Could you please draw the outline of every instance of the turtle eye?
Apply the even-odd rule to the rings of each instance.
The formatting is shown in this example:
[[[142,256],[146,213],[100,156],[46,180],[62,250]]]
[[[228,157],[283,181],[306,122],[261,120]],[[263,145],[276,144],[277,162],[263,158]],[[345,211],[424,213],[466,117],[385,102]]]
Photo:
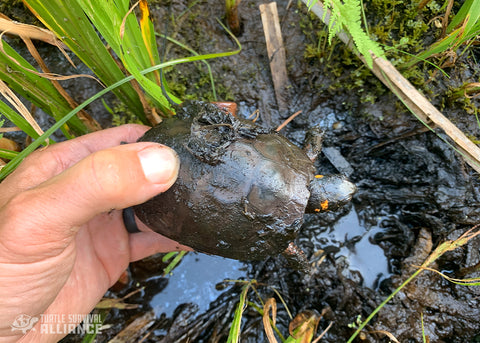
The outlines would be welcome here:
[[[303,220],[299,219],[297,219],[293,221],[292,226],[295,227],[299,227],[303,222]]]

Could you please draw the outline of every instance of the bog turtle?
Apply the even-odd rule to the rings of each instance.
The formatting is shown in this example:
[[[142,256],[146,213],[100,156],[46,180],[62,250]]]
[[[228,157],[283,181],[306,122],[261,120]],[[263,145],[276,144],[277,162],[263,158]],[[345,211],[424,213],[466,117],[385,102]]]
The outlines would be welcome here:
[[[171,147],[178,153],[181,163],[177,181],[169,190],[134,208],[136,216],[153,230],[201,252],[242,260],[257,260],[283,252],[295,238],[298,230],[303,222],[304,212],[313,213],[337,208],[347,203],[355,191],[355,186],[344,177],[339,175],[320,176],[315,174],[314,164],[304,151],[275,131],[263,128],[250,121],[237,118],[214,104],[196,101],[182,103],[177,111],[177,118],[170,118],[148,131],[138,140],[158,142]]]

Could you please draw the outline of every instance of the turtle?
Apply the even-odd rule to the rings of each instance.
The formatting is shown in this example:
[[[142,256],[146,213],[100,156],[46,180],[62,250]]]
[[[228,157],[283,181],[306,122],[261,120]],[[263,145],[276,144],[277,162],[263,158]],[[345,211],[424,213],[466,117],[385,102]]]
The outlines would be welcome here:
[[[298,250],[292,244],[302,224],[305,213],[316,213],[339,208],[349,202],[356,189],[355,185],[341,175],[316,175],[314,164],[305,151],[274,130],[261,127],[250,120],[238,118],[221,106],[201,101],[187,101],[178,106],[175,117],[169,118],[146,132],[139,140],[161,143],[174,149],[180,158],[180,168],[177,181],[170,189],[133,208],[136,216],[152,230],[201,252],[239,260],[260,260],[283,253],[298,254]]]

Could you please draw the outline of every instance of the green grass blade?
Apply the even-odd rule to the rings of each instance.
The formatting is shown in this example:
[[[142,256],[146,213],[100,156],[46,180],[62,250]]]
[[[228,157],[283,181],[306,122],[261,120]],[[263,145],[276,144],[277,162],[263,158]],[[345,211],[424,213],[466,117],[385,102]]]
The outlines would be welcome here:
[[[472,11],[474,17],[475,13],[475,7],[479,7],[478,6],[473,6],[476,0],[466,0],[461,7],[457,13],[452,19],[449,24],[447,28],[447,33],[451,32],[466,19],[469,14],[471,18],[472,16]]]
[[[19,114],[15,111],[9,106],[7,104],[0,100],[0,114],[6,118],[16,126],[18,127],[29,136],[35,139],[39,137],[39,135],[27,121]]]
[[[201,60],[205,65],[208,71],[211,86],[212,90],[212,93],[214,101],[217,101],[217,97],[216,93],[215,84],[212,71],[210,64],[206,61],[205,60]],[[198,56],[199,54],[194,50],[182,43],[178,41],[171,37],[165,37],[165,35],[161,34],[155,34],[163,38],[167,39],[171,42],[188,51],[193,55]]]
[[[436,42],[423,52],[417,55],[419,60],[426,59],[434,55],[442,53],[450,49],[455,49],[465,42],[475,37],[480,34],[480,6],[474,4],[475,0],[466,0],[447,28],[448,35],[442,39]],[[413,59],[404,65],[408,68],[419,61]]]
[[[459,279],[450,277],[443,273],[435,269],[426,267],[421,268],[438,274],[445,279],[450,282],[458,285],[467,286],[479,286],[480,284],[480,277]]]
[[[60,119],[42,135],[27,147],[5,166],[0,171],[0,180],[1,180],[11,173],[23,160],[27,156],[37,148],[57,130],[82,109],[94,101],[111,91],[134,79],[134,76],[130,75],[104,89],[82,103],[62,118]],[[170,66],[178,64],[227,56],[237,54],[242,49],[238,41],[239,49],[236,50],[213,54],[208,54],[173,60],[151,67],[141,71],[142,75]]]
[[[7,43],[0,40],[1,47],[0,52],[0,79],[6,82],[13,91],[43,110],[57,120],[72,109],[66,100],[58,91],[49,80],[34,73],[28,72],[31,70],[36,72],[35,68],[11,47]],[[73,117],[68,121],[68,125],[78,134],[83,134],[88,132],[86,126],[77,117]]]
[[[136,62],[132,56],[127,52],[123,51],[121,56],[122,60],[131,74],[135,77],[136,81],[138,82],[148,95],[152,96],[152,99],[156,101],[156,105],[162,112],[166,114],[172,111],[170,104],[164,95],[160,86],[148,78],[141,74],[141,70],[137,66]],[[177,103],[181,102],[179,99]]]
[[[104,322],[107,317],[107,316],[110,311],[110,309],[102,309],[98,311],[98,316],[94,316],[94,320],[90,323],[93,324],[95,328],[100,327]],[[93,343],[96,341],[96,337],[99,332],[99,331],[94,330],[94,332],[85,334],[85,335],[82,340],[81,343]]]
[[[230,329],[228,338],[227,343],[238,343],[240,338],[241,328],[241,322],[243,313],[247,305],[247,299],[246,301],[248,291],[256,282],[255,280],[251,280],[242,287],[242,291],[240,295],[240,299],[238,303],[234,314],[234,318]]]
[[[424,321],[423,312],[420,313],[421,319],[421,325],[422,337],[422,341],[423,343],[427,343],[427,340],[425,332]]]
[[[171,259],[170,258],[174,257],[173,258],[169,264],[165,267],[163,271],[163,275],[167,275],[171,273],[172,271],[180,262],[187,253],[187,251],[181,251],[179,252],[173,252],[166,254],[162,260],[162,262],[166,262]]]
[[[10,160],[14,158],[18,155],[18,152],[5,149],[0,149],[0,158],[4,158],[5,159]]]
[[[94,29],[77,0],[51,0],[47,1],[41,0],[23,0],[27,5],[38,18],[66,44],[98,77],[104,84],[111,85],[125,77],[115,60],[106,48]],[[137,94],[131,85],[127,84],[123,84],[113,91],[121,101],[126,104],[129,109],[136,114],[146,123],[147,121],[143,111],[143,107]],[[108,18],[109,12],[100,12],[96,14],[103,18]],[[108,3],[105,1],[95,1],[98,3]]]

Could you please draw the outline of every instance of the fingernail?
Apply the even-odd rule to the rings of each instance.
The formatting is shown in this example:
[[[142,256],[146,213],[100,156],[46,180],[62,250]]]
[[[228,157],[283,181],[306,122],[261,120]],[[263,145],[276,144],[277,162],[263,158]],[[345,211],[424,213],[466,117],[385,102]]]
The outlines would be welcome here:
[[[138,154],[145,177],[152,183],[157,184],[166,184],[173,183],[177,177],[179,166],[179,160],[175,151],[165,146],[155,146],[141,150]]]

